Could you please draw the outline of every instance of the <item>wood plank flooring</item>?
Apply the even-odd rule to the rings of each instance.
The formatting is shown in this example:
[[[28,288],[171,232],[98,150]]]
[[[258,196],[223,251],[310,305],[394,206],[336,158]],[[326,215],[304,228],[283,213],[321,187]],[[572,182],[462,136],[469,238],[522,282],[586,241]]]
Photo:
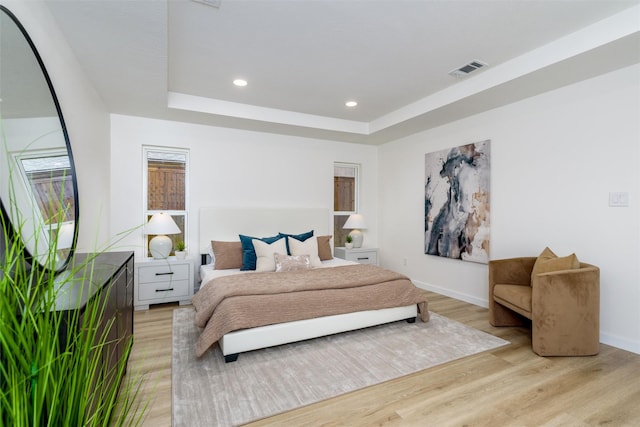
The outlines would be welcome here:
[[[508,346],[455,361],[404,377],[252,423],[247,426],[524,426],[640,426],[640,355],[601,344],[600,354],[594,357],[542,358],[531,352],[530,331],[526,328],[496,328],[488,325],[488,313],[486,309],[426,291],[432,311],[510,341]],[[178,305],[163,305],[135,313],[134,330],[135,340],[129,371],[144,374],[143,398],[150,399],[143,426],[171,426],[171,362],[172,312]]]

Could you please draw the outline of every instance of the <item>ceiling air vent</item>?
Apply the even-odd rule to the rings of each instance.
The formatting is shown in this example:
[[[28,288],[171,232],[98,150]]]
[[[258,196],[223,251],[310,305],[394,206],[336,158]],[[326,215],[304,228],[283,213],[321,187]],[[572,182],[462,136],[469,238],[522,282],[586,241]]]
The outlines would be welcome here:
[[[487,64],[481,61],[477,60],[470,61],[471,62],[449,72],[449,76],[450,75],[457,78],[463,77],[480,68],[487,66]]]

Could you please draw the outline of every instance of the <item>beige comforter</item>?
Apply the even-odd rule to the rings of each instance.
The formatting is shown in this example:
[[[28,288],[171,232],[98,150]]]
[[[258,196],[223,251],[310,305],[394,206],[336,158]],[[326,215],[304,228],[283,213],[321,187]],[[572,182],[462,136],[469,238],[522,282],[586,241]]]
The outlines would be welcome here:
[[[273,273],[254,273],[221,277],[212,280],[191,299],[196,311],[195,324],[203,329],[196,345],[196,355],[200,357],[225,334],[235,330],[305,319],[375,309],[389,308],[417,304],[421,319],[426,322],[429,318],[426,296],[404,275],[375,266],[358,264],[331,268],[321,268],[304,271]]]

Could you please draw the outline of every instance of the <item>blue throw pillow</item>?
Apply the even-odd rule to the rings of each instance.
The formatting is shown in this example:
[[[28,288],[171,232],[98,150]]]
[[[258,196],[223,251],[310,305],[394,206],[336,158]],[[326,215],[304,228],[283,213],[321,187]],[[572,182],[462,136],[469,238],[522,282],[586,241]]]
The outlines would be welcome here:
[[[295,235],[296,234],[279,233],[278,236],[285,237],[291,237],[303,242],[310,238],[314,236],[314,230],[311,230],[311,231]],[[291,253],[288,240],[286,242],[287,254],[291,256]]]
[[[269,237],[264,237],[262,238],[243,235],[239,235],[242,247],[243,255],[241,271],[256,270],[256,266],[257,258],[254,247],[252,241],[253,239],[257,239],[262,241],[268,244],[270,244],[285,237],[280,235]]]

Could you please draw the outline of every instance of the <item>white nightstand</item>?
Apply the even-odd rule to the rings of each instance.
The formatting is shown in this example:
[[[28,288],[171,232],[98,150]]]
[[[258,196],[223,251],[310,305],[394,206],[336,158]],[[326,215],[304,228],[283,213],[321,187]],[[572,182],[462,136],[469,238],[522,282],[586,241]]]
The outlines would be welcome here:
[[[359,248],[347,249],[344,247],[334,247],[334,255],[339,258],[343,259],[357,262],[363,264],[367,264],[378,265],[378,248]]]
[[[181,305],[190,303],[194,288],[194,281],[195,259],[188,259],[179,260],[172,256],[167,259],[160,260],[149,258],[135,261],[134,288],[134,310],[143,310],[148,309],[150,304],[154,304],[178,301]]]

